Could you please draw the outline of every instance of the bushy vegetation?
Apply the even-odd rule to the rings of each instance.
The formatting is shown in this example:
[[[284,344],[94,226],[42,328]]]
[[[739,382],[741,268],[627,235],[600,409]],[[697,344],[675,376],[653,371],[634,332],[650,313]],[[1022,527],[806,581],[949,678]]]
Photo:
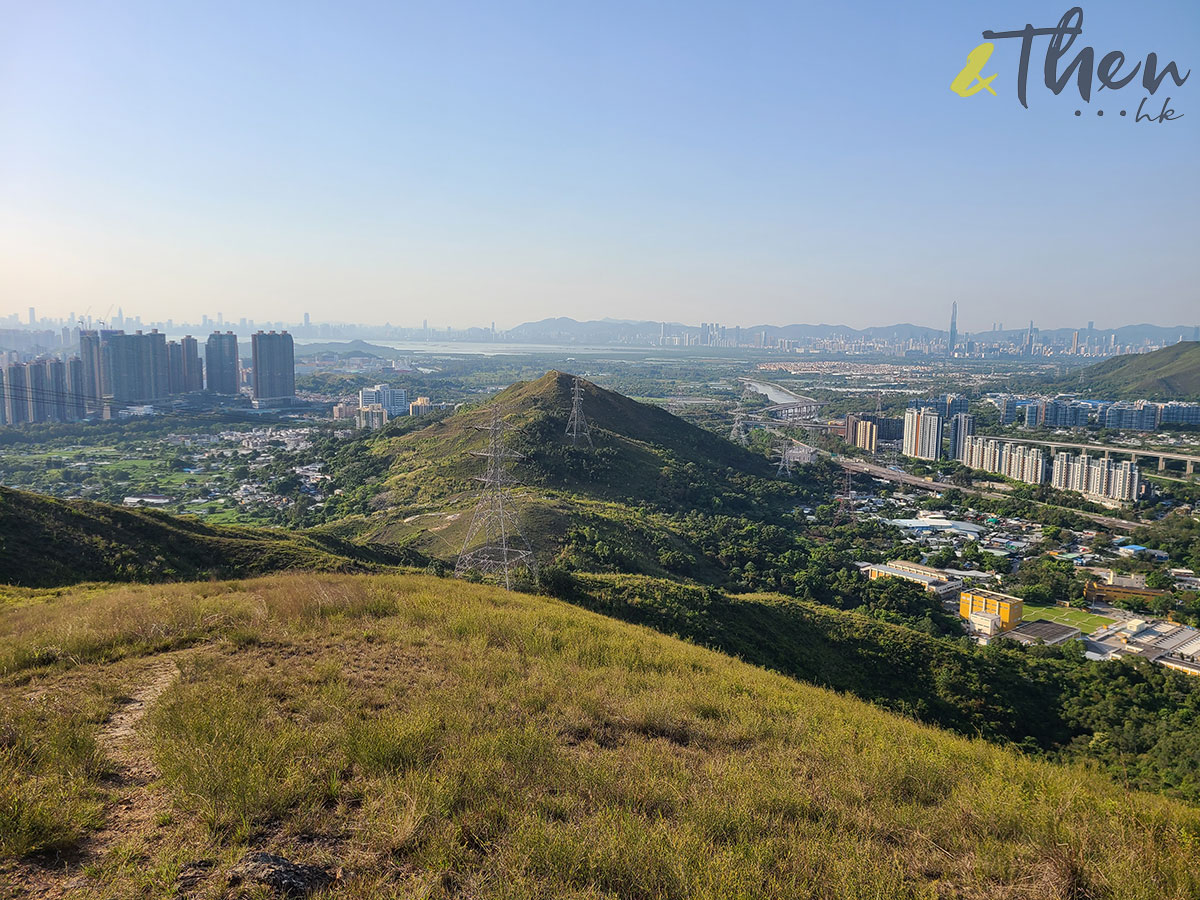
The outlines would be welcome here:
[[[90,895],[172,895],[183,860],[213,859],[204,892],[219,895],[225,870],[248,846],[343,870],[340,892],[357,897],[429,896],[806,897],[1054,896],[1189,899],[1200,890],[1192,854],[1200,833],[1200,813],[1167,799],[1126,792],[1099,774],[1029,759],[983,742],[964,739],[655,633],[552,601],[469,584],[414,576],[273,576],[215,590],[213,585],[132,586],[5,609],[5,643],[53,641],[70,620],[107,619],[114,640],[131,646],[158,619],[196,620],[216,602],[229,612],[146,719],[144,739],[160,769],[167,814],[158,819],[153,836],[121,834],[109,853],[89,866],[85,888]],[[25,670],[47,688],[71,698],[83,679],[64,679],[60,663]],[[20,689],[8,676],[0,687],[5,703]],[[87,663],[74,676],[106,672],[102,664]],[[136,664],[126,660],[120,672],[136,679]]]

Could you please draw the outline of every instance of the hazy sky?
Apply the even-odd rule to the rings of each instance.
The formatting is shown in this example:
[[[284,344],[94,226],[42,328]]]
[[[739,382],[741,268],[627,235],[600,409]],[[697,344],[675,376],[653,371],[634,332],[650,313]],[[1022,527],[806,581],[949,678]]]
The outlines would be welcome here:
[[[1001,41],[987,67],[999,96],[958,97],[948,87],[984,31],[1057,24],[1067,2],[589,2],[161,2],[0,2],[0,314],[33,306],[49,316],[119,306],[146,319],[214,316],[371,322],[510,325],[551,315],[755,323],[834,322],[857,326],[908,321],[944,327],[951,301],[960,302],[960,332],[1035,319],[1041,325],[1200,322],[1200,72],[1177,89],[1169,79],[1146,105],[1158,113],[1166,96],[1182,118],[1162,124],[1132,121],[1145,92],[1139,82],[1081,101],[1073,84],[1056,98],[1041,83],[1046,39],[1034,43],[1027,110],[1015,99],[1017,41]],[[1200,3],[1086,2],[1082,45],[1127,53],[1127,69],[1150,52],[1200,70]]]

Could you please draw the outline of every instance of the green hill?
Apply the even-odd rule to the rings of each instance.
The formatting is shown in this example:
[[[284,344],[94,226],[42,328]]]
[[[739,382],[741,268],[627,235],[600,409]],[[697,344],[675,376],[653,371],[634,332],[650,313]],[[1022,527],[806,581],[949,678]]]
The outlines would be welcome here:
[[[1149,353],[1118,356],[1085,368],[1070,376],[1052,383],[1059,390],[1086,394],[1107,399],[1147,399],[1163,401],[1174,400],[1200,401],[1200,342],[1181,342]]]
[[[512,465],[526,532],[545,562],[563,554],[575,567],[718,579],[731,564],[718,553],[720,540],[705,517],[755,524],[783,525],[798,506],[823,499],[832,476],[820,465],[790,479],[776,479],[772,463],[764,456],[686,422],[668,412],[585,382],[583,404],[595,447],[573,447],[565,433],[571,407],[572,375],[552,371],[536,381],[514,384],[485,406],[464,409],[430,424],[404,420],[338,449],[329,470],[341,493],[325,509],[336,532],[412,546],[434,557],[452,561],[463,544],[483,463],[475,454],[484,448],[493,405],[502,411],[508,448],[524,456]]]
[[[499,407],[510,434],[506,445],[526,457],[513,467],[522,484],[584,494],[591,498],[675,509],[692,507],[718,493],[736,508],[748,508],[760,500],[759,492],[785,494],[767,459],[652,405],[643,404],[585,381],[583,407],[591,428],[595,448],[573,448],[565,432],[570,413],[573,376],[552,371],[536,381],[515,383],[483,406],[469,408],[425,427],[393,437],[386,430],[371,438],[371,453],[383,456],[388,462],[387,486],[394,499],[411,502],[442,498],[473,488],[482,463],[471,453],[485,448],[492,407]]]
[[[192,896],[271,895],[259,884],[232,885],[238,859],[263,850],[312,867],[307,876],[333,882],[329,895],[381,900],[388,897],[758,898],[1066,898],[1188,900],[1199,895],[1200,810],[1165,798],[1129,791],[1100,773],[1033,760],[996,746],[929,728],[852,698],[790,680],[708,650],[551,600],[425,576],[315,576],[84,591],[0,608],[0,874],[10,896]]]
[[[207,525],[197,520],[141,509],[128,509],[87,501],[66,501],[0,487],[0,584],[40,587],[91,581],[153,581],[219,577],[236,577],[292,569],[323,571],[363,571],[392,565],[424,563],[421,555],[381,544],[361,545],[322,533]]]

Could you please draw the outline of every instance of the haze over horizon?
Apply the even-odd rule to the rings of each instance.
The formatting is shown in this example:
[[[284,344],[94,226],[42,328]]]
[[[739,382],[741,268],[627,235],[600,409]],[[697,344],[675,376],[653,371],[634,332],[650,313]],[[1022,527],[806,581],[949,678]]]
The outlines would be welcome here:
[[[1029,0],[1000,7],[929,2],[838,7],[773,3],[754,9],[728,3],[606,4],[595,9],[475,3],[303,7],[275,2],[169,7],[140,0],[109,8],[80,2],[0,3],[7,24],[0,50],[0,312],[101,313],[110,305],[147,319],[193,320],[221,311],[230,319],[337,321],[501,327],[555,316],[743,324],[831,323],[858,328],[907,322],[945,330],[952,301],[958,301],[960,333],[1036,322],[1040,328],[1190,323],[1197,318],[1198,98],[1194,81],[1162,88],[1184,116],[1160,125],[1131,122],[1141,88],[1096,92],[1085,116],[1072,86],[1055,98],[1038,83],[1045,40],[1035,44],[1029,110],[1013,98],[1016,46],[997,46],[997,96],[958,97],[948,86],[984,30],[1054,25],[1068,4]],[[1086,3],[1082,43],[1142,61],[1150,51],[1188,71],[1200,57],[1200,10],[1183,0],[1130,4]],[[1131,108],[1126,119],[1091,112],[1115,104]]]

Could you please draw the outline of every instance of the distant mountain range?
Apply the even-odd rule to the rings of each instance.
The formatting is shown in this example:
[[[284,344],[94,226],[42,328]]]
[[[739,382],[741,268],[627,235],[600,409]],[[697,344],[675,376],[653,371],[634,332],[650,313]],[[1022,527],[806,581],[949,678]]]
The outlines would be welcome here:
[[[509,330],[509,335],[530,342],[618,343],[644,340],[651,341],[663,334],[664,325],[668,335],[699,332],[700,326],[674,322],[613,320],[609,319],[578,321],[568,317],[558,317],[523,323]],[[949,331],[910,323],[898,324],[861,328],[832,324],[755,325],[741,328],[743,336],[765,333],[769,338],[795,340],[827,339],[898,340],[946,339]],[[1197,325],[1163,326],[1143,323],[1126,325],[1111,329],[1066,328],[1035,330],[1044,341],[1069,342],[1078,329],[1081,341],[1090,336],[1107,339],[1114,335],[1117,344],[1170,343],[1194,337]],[[989,340],[1020,342],[1027,328],[979,332],[960,332],[960,338],[985,338]]]

